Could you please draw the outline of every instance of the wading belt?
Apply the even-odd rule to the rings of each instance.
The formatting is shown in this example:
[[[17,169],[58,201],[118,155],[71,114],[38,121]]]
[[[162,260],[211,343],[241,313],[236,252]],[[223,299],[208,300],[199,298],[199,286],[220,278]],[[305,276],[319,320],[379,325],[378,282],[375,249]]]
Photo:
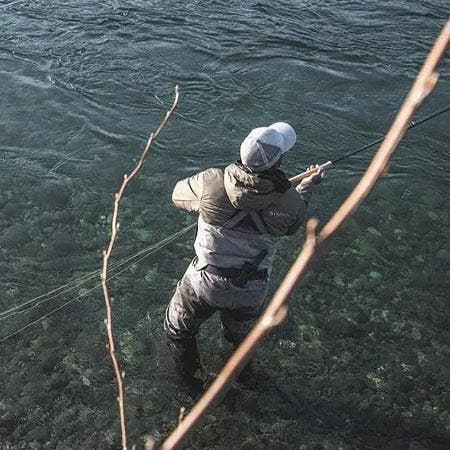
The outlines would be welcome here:
[[[257,257],[254,261],[244,263],[241,268],[221,268],[209,264],[203,269],[207,272],[225,278],[229,278],[234,285],[238,287],[244,287],[248,281],[255,280],[265,280],[268,275],[268,270],[264,269],[258,270],[258,266],[268,253],[268,252],[265,248]]]

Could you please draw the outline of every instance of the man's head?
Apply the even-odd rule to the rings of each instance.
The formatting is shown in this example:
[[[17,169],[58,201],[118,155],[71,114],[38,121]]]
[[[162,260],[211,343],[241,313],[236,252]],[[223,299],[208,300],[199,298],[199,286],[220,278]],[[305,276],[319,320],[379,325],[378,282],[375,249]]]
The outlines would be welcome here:
[[[240,151],[241,160],[243,165],[253,172],[263,172],[275,166],[285,152],[289,151],[293,147],[296,142],[296,133],[292,126],[284,122],[279,122],[266,127],[254,128],[241,144]]]

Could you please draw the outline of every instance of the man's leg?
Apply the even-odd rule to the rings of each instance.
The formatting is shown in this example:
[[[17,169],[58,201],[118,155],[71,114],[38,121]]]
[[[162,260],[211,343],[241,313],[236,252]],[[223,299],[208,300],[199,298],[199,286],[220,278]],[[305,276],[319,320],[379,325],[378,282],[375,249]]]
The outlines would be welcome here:
[[[196,373],[200,368],[199,356],[195,337],[191,338],[173,339],[169,337],[167,344],[174,362],[174,367],[176,376],[178,382],[189,389],[191,393],[195,396],[202,391],[202,381],[196,377]]]
[[[202,300],[195,288],[198,284],[198,274],[192,266],[190,266],[183,277],[178,284],[175,292],[166,310],[166,314],[164,326],[167,335],[169,339],[168,344],[171,353],[175,364],[175,370],[179,380],[189,387],[195,394],[201,389],[201,381],[195,377],[195,373],[200,367],[199,356],[195,337],[199,330],[200,325],[213,314],[214,309]]]
[[[222,326],[225,339],[233,345],[233,349],[236,349],[251,329],[262,313],[265,305],[264,301],[267,290],[267,281],[250,281],[245,288],[238,288],[234,308],[221,311]],[[241,372],[237,380],[246,384],[253,377],[251,359]]]
[[[264,301],[267,290],[267,282],[262,280],[249,281],[243,288],[235,287],[235,299],[233,304],[233,308],[221,310],[221,316],[224,336],[226,340],[237,346],[246,336],[262,313],[265,305]]]

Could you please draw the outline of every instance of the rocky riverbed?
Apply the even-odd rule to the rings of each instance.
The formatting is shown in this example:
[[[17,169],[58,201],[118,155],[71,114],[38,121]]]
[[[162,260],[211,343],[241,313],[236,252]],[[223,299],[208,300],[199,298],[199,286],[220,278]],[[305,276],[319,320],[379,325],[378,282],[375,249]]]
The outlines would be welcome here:
[[[448,298],[450,264],[448,197],[415,190],[409,186],[386,178],[336,238],[326,253],[318,257],[291,301],[288,322],[275,331],[258,350],[255,360],[256,385],[250,389],[235,384],[220,404],[208,413],[201,427],[190,437],[190,448],[222,448],[231,441],[246,449],[269,448],[331,449],[335,448],[446,449],[450,437],[449,399],[450,361]],[[103,298],[95,275],[57,297],[37,299],[25,311],[2,320],[3,337],[36,320],[35,324],[2,344],[0,421],[1,449],[116,448],[119,436],[114,380],[105,345]],[[40,189],[33,189],[30,177],[16,177],[2,181],[1,241],[3,274],[16,267],[16,278],[4,279],[5,293],[1,302],[2,311],[99,268],[110,222],[111,195],[60,180],[49,179]],[[132,260],[112,282],[118,354],[126,374],[127,410],[131,442],[141,442],[146,435],[161,438],[175,426],[180,408],[192,406],[191,400],[179,391],[171,378],[162,332],[163,311],[177,281],[192,256],[190,234],[136,264]],[[170,175],[144,175],[124,201],[120,234],[113,264],[193,222],[193,217],[171,207],[165,185]],[[205,373],[211,380],[231,352],[222,339],[218,322],[214,319],[201,331],[200,342]],[[273,288],[279,282],[301,247],[301,235],[282,241],[272,282]],[[339,203],[331,195],[336,178],[326,180],[313,200],[312,213],[325,220],[327,214],[320,205]],[[398,194],[397,209],[389,210],[386,197]],[[52,311],[73,300],[59,311]]]

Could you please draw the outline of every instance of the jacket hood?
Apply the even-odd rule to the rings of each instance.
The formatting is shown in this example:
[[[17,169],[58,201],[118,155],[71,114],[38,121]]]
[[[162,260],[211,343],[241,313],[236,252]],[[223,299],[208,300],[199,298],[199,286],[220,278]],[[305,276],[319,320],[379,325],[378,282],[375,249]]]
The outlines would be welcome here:
[[[269,177],[256,173],[250,173],[245,171],[236,164],[231,164],[224,169],[224,182],[225,190],[230,201],[235,208],[246,211],[259,210],[266,208],[270,205],[277,202],[283,194],[277,191],[273,182]]]

